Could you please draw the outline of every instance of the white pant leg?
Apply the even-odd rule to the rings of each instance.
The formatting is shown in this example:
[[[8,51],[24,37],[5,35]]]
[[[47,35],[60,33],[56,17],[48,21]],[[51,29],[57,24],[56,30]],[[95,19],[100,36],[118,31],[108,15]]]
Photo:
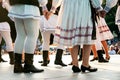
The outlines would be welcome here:
[[[8,52],[13,51],[12,39],[10,33],[10,31],[0,31],[0,33],[4,40],[6,44],[6,49]]]
[[[26,37],[26,35],[24,27],[24,23],[22,19],[16,19],[15,17],[14,21],[15,19],[15,26],[17,34],[14,46],[14,52],[17,53],[22,54],[24,48],[24,44]]]
[[[39,32],[39,25],[40,23],[38,19],[24,19],[24,21],[26,36],[25,49],[25,53],[34,54],[35,49],[36,47],[36,43],[38,38]]]
[[[51,33],[55,33],[51,31],[43,31],[45,32],[41,32],[43,42],[42,46],[42,50],[49,50],[50,37]]]

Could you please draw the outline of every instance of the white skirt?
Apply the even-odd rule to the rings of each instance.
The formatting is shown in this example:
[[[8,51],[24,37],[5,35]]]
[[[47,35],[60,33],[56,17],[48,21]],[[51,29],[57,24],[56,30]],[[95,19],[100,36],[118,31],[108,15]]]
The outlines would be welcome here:
[[[98,22],[98,26],[96,28],[96,38],[98,38],[94,41],[95,43],[96,49],[98,50],[102,50],[103,45],[102,45],[101,41],[113,39],[111,38],[115,38],[114,37],[110,30],[105,21],[105,19],[100,17],[98,20],[97,18]]]
[[[40,31],[44,31],[42,32],[47,31],[55,31],[57,25],[57,21],[58,17],[57,15],[53,15],[47,20],[44,16],[43,14],[40,18]]]
[[[99,37],[97,38],[100,38],[100,41],[113,39],[114,37],[106,23],[104,18],[99,17],[98,21],[98,25],[97,28],[98,26],[98,31]]]
[[[29,5],[15,5],[13,6],[12,6],[8,15],[13,21],[15,17],[16,18],[20,18],[23,19],[28,18],[39,19],[40,15],[40,12],[38,7],[37,6]]]
[[[91,10],[89,0],[74,0],[68,1],[70,0],[64,0],[64,1],[61,6],[58,18],[58,22],[56,31],[55,32],[55,38],[54,40],[55,44],[59,44],[65,46],[71,46],[85,44],[93,44],[92,39],[91,41],[92,31],[93,27],[91,19]]]

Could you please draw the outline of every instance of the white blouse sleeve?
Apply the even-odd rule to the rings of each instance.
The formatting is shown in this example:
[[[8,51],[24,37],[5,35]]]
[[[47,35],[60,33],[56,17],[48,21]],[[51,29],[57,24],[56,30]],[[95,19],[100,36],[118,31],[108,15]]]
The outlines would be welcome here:
[[[39,4],[41,7],[46,6],[46,5],[48,2],[48,0],[38,0]]]
[[[101,5],[102,5],[103,1],[104,0],[99,0]]]
[[[106,5],[104,9],[106,12],[110,12],[108,11],[117,4],[118,0],[106,0]]]
[[[63,0],[53,0],[52,2],[52,6],[51,11],[54,13],[56,9],[56,8],[60,6]]]
[[[101,4],[100,0],[91,0],[93,7],[96,8],[97,11],[99,11],[103,9],[101,5]]]
[[[47,10],[46,4],[48,3],[48,0],[38,0],[39,4],[42,8],[42,10]]]
[[[2,7],[9,11],[11,7],[9,4],[9,1],[7,0],[3,0],[2,3]]]

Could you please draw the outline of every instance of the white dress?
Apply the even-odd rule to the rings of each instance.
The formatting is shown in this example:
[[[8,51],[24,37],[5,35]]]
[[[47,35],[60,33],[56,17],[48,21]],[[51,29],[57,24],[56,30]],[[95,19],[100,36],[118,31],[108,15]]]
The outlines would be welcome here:
[[[72,46],[84,44],[93,44],[92,40],[91,39],[93,26],[91,18],[91,9],[89,0],[53,0],[53,5],[52,9],[56,9],[59,5],[61,5],[59,13],[58,20],[57,28],[55,32],[55,37],[54,42],[61,45],[66,46]],[[92,4],[95,8],[100,9],[101,9],[101,6],[99,1],[97,0],[91,0],[92,2]]]

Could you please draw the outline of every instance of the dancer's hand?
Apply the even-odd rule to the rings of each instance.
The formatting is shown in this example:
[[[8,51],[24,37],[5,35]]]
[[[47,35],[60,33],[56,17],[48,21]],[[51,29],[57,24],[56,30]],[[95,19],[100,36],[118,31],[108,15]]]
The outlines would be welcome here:
[[[50,10],[47,14],[46,19],[48,20],[51,16],[52,14],[53,16],[53,12],[51,11]]]
[[[105,18],[106,14],[106,12],[107,11],[103,10],[99,12],[99,16],[102,16],[100,17]]]
[[[46,17],[48,12],[48,10],[44,10],[42,11],[44,16]]]

